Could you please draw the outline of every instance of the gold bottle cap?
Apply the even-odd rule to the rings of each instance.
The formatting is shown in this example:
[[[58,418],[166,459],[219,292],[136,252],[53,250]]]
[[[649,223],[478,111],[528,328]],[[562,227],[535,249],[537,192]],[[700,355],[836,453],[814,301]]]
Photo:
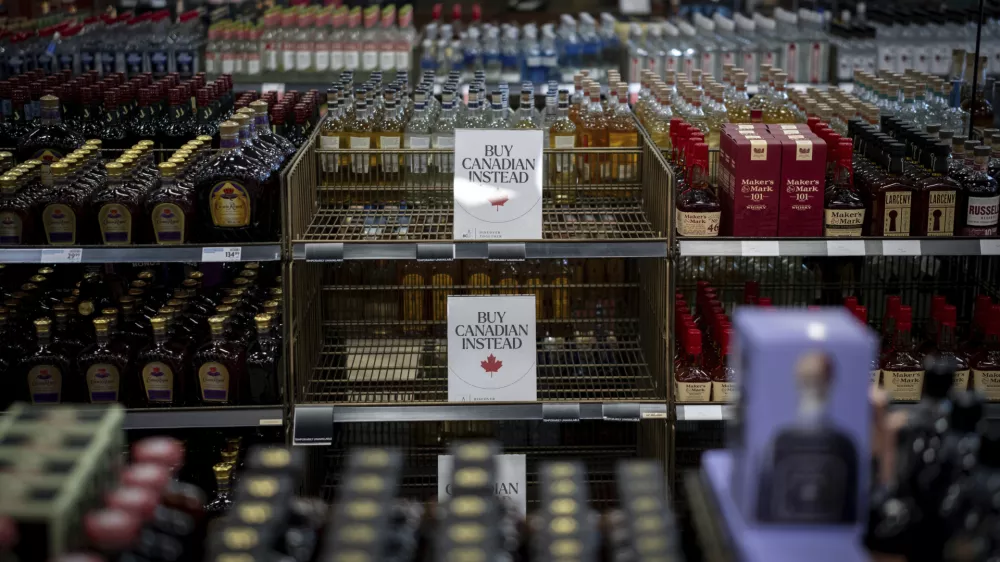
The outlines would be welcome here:
[[[127,294],[138,299],[144,294],[144,290],[141,288],[134,287],[129,289]]]
[[[138,288],[142,289],[146,288],[148,284],[146,281],[139,279],[135,280],[133,280],[129,285],[133,288]]]
[[[254,113],[259,116],[264,116],[268,114],[268,103],[263,100],[258,100],[251,103],[249,107],[253,109]]]
[[[225,327],[226,317],[221,315],[216,315],[208,318],[208,322],[212,333],[220,333],[224,331]]]
[[[170,320],[176,312],[176,308],[168,306],[164,306],[158,310],[158,314],[164,316]]]
[[[225,289],[225,294],[229,296],[241,296],[245,293],[246,289],[245,287],[238,287],[236,288],[229,288]]]
[[[109,162],[105,164],[108,175],[114,177],[119,177],[123,174],[124,170],[124,165],[120,162]]]
[[[168,317],[161,315],[157,315],[150,319],[150,323],[154,329],[164,329],[168,321]]]
[[[47,318],[39,318],[34,321],[36,331],[39,335],[43,334],[47,334],[50,330],[51,326],[51,319]]]
[[[93,322],[95,330],[98,334],[106,333],[109,329],[111,322],[110,318],[104,317],[93,318]]]
[[[230,119],[238,124],[240,128],[247,127],[249,126],[249,117],[242,113],[234,113]]]
[[[158,165],[158,168],[162,176],[169,177],[173,177],[176,173],[177,169],[177,165],[173,162],[167,161],[168,162],[163,162]]]
[[[228,315],[227,316],[233,312],[233,307],[229,305],[224,304],[216,306],[216,314]]]
[[[242,277],[238,277],[233,281],[234,285],[240,286],[249,284],[251,282],[247,279]]]
[[[239,300],[237,297],[233,296],[227,296],[222,299],[222,304],[228,305],[232,306],[238,304]]]
[[[249,269],[244,269],[239,272],[239,277],[248,279],[252,281],[258,275],[258,271]]]
[[[142,146],[147,149],[151,149],[155,146],[155,142],[151,140],[147,139],[143,139],[145,140],[140,140],[137,144]]]
[[[45,95],[40,98],[41,104],[41,109],[53,109],[58,110],[60,107],[59,100],[56,96],[50,95]]]
[[[197,288],[199,284],[198,280],[191,278],[187,278],[182,283],[182,287],[189,290],[193,290]]]
[[[212,137],[207,135],[200,135],[196,137],[196,140],[200,141],[204,144],[211,145],[212,141]],[[223,122],[220,127],[226,126],[228,122]]]
[[[238,450],[228,450],[228,449],[221,452],[221,457],[225,463],[233,463],[236,461],[238,454]]]
[[[240,126],[238,122],[230,120],[222,122],[219,127],[220,135],[232,137],[238,135]]]
[[[26,283],[21,285],[21,290],[26,292],[30,292],[35,290],[39,287],[33,283]]]
[[[261,266],[262,265],[258,262],[248,262],[244,264],[244,269],[255,270],[259,270]]]
[[[102,146],[102,140],[98,139],[87,139],[84,144],[86,145],[93,146],[99,148]]]
[[[194,152],[188,149],[182,149],[175,152],[172,156],[186,161],[186,160],[190,159]]]
[[[129,296],[125,295],[127,296],[121,296],[119,299],[119,303],[123,305],[128,304],[128,305],[132,305],[135,303],[135,299],[133,297]]]
[[[0,176],[0,191],[3,195],[10,196],[16,193],[18,186],[18,177],[9,174]]]
[[[95,309],[94,305],[92,301],[87,300],[82,302],[78,306],[78,313],[83,316],[88,316],[94,313]]]
[[[173,308],[179,308],[183,307],[184,303],[181,299],[174,298],[167,301],[167,306],[169,306]]]
[[[239,114],[243,114],[248,116],[248,118],[252,117],[255,113],[254,110],[249,107],[244,107],[239,109],[236,113]]]
[[[276,300],[269,300],[264,303],[265,309],[278,308],[280,305],[280,301]]]
[[[42,161],[37,159],[32,159],[24,162],[24,165],[32,167],[39,166],[42,164]]]
[[[66,163],[62,162],[56,162],[58,163],[53,163],[50,167],[52,175],[55,177],[65,177],[69,172],[69,167]]]
[[[264,329],[269,328],[271,323],[273,319],[272,315],[268,313],[263,313],[261,314],[257,314],[254,318],[256,324],[258,329]]]
[[[280,287],[272,287],[269,291],[272,296],[278,297],[282,296],[284,290]]]
[[[103,315],[108,316],[117,316],[117,315],[119,311],[117,308],[110,307],[106,308],[105,308],[101,311]]]
[[[204,273],[200,271],[193,271],[187,275],[189,278],[199,280],[199,281],[204,278]]]
[[[217,479],[229,481],[228,480],[230,477],[233,466],[229,463],[225,462],[213,464],[213,471]]]
[[[172,298],[178,300],[182,302],[186,301],[190,296],[187,290],[180,288],[174,290]]]
[[[35,275],[31,277],[30,276],[29,281],[36,284],[40,284],[44,283],[47,279],[47,277],[43,275]]]

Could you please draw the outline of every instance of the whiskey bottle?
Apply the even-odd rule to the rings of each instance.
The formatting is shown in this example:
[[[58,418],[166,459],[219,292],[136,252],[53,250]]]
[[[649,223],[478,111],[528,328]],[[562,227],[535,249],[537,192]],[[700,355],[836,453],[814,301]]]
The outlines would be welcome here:
[[[41,193],[36,208],[41,212],[36,222],[43,225],[47,243],[51,245],[71,245],[84,243],[87,239],[83,225],[87,224],[86,217],[86,194],[69,182],[69,167],[64,163],[58,162],[50,166],[53,184],[52,189]]]
[[[912,320],[912,314],[910,306],[901,306],[895,315],[895,325],[892,349],[887,352],[880,363],[883,386],[894,400],[915,401],[921,398],[923,383],[923,359],[914,348],[911,336]]]
[[[732,332],[732,328],[723,328],[719,333],[719,349],[720,359],[710,374],[713,402],[732,402],[736,397],[737,390],[736,373],[730,358]]]
[[[904,144],[892,142],[886,146],[883,158],[884,174],[869,187],[872,200],[872,217],[870,235],[877,236],[905,237],[910,235],[912,202],[914,190],[914,186],[903,174],[904,170],[905,148]]]
[[[970,377],[970,366],[964,355],[958,352],[957,343],[957,317],[955,305],[944,305],[941,310],[938,322],[937,342],[935,352],[938,357],[948,359],[954,363],[954,390],[963,392],[969,389]]]
[[[4,116],[3,121],[0,125],[0,142],[4,146],[17,146],[21,138],[31,130],[30,119],[28,114],[29,110],[26,106],[29,102],[29,95],[27,91],[19,88],[12,93],[11,102],[11,111],[9,116]],[[19,152],[17,159],[23,161]]]
[[[66,127],[62,122],[59,99],[54,96],[46,95],[41,98],[41,113],[34,127],[18,140],[18,160],[23,161],[31,159],[41,160],[45,164],[49,164],[60,159],[82,145],[84,141],[83,137]]]
[[[951,147],[945,143],[936,143],[928,149],[928,156],[930,167],[929,175],[916,183],[916,200],[914,204],[914,234],[920,236],[953,236],[955,232],[956,204],[961,186],[947,175]]]
[[[831,147],[831,151],[836,150],[837,155],[833,179],[827,186],[825,193],[824,228],[824,237],[846,237],[861,236],[865,222],[865,205],[854,186],[852,157],[853,157],[852,144],[851,139],[841,139],[837,147]]]
[[[233,465],[224,462],[215,464],[212,468],[215,476],[215,481],[216,487],[214,496],[204,507],[204,513],[209,520],[214,519],[226,514],[233,506],[233,496],[231,487],[232,483],[232,475]]]
[[[127,131],[126,116],[127,108],[123,106],[122,101],[119,96],[119,91],[114,89],[104,91],[104,104],[101,119],[101,127],[99,135],[105,149],[127,149],[131,144]]]
[[[251,345],[247,354],[248,388],[248,396],[250,404],[279,404],[281,399],[280,384],[278,374],[278,367],[281,362],[282,350],[278,339],[273,336],[272,326],[273,318],[268,314],[259,314],[254,317],[256,329],[256,339]]]
[[[201,240],[208,242],[233,242],[269,239],[272,235],[263,228],[262,217],[270,212],[259,207],[266,175],[263,177],[258,163],[244,154],[239,141],[239,123],[227,121],[220,125],[220,151],[205,163],[195,179],[195,191],[198,197],[197,212],[201,218]]]
[[[194,353],[192,360],[193,369],[196,380],[197,394],[196,401],[208,405],[239,404],[245,381],[246,356],[243,346],[226,338],[225,316],[216,315],[208,319],[211,339]]]
[[[996,180],[988,175],[989,146],[978,146],[973,149],[973,163],[966,175],[959,180],[961,187],[956,205],[956,221],[959,234],[963,236],[996,236],[998,232],[998,218],[1000,218],[1000,189]]]
[[[183,346],[171,340],[168,333],[168,319],[164,316],[155,316],[150,320],[153,335],[152,344],[137,355],[135,364],[139,387],[142,398],[138,401],[144,405],[152,407],[179,406],[185,402],[188,375],[186,359]]]
[[[985,324],[984,329],[984,339],[981,350],[973,356],[969,362],[973,383],[973,389],[983,393],[989,400],[994,401],[1000,400],[1000,305],[991,305],[988,314],[984,312],[983,319]]]
[[[702,332],[696,328],[686,330],[682,343],[685,357],[680,367],[675,374],[675,397],[678,402],[709,402],[711,397],[712,381],[710,375],[703,369],[702,360]]]
[[[169,107],[160,134],[162,141],[162,147],[166,149],[178,149],[194,134],[188,114],[191,110],[190,105],[190,99],[183,96],[181,88],[171,88],[168,92]]]
[[[195,196],[193,191],[177,183],[177,164],[169,161],[159,164],[160,181],[158,186],[145,196],[145,211],[150,220],[154,243],[162,245],[184,244],[191,240],[190,229],[196,220],[195,209]]]
[[[705,237],[718,236],[721,222],[721,207],[717,197],[710,187],[708,181],[708,145],[704,143],[696,143],[686,160],[687,170],[686,188],[677,195],[676,212],[677,235],[689,237]]]
[[[626,83],[618,82],[609,94],[609,108],[607,112],[608,144],[609,148],[637,148],[639,144],[638,130],[632,113],[628,104],[628,87]],[[611,175],[611,180],[621,182],[634,182],[638,175],[638,156],[634,154],[612,154],[609,171]],[[620,197],[627,192],[612,192]]]
[[[96,339],[94,343],[83,350],[77,360],[77,375],[83,378],[83,385],[86,389],[87,402],[98,403],[128,402],[126,387],[126,380],[129,375],[128,368],[128,356],[113,348],[110,339],[110,330],[111,320],[104,316],[93,320]]]
[[[576,192],[572,185],[576,183],[576,175],[575,154],[570,153],[566,154],[554,154],[550,157],[549,166],[549,172],[550,180],[555,187],[555,203],[560,204],[573,204],[576,199]],[[568,117],[568,99],[569,95],[567,90],[559,90],[557,115],[549,130],[549,149],[572,149],[576,147],[577,131],[577,125]]]
[[[23,189],[24,181],[20,175],[6,174],[0,177],[0,244],[9,245],[19,245],[25,243],[32,243],[34,230],[34,218],[31,207],[31,201],[26,196]]]
[[[607,148],[609,144],[607,117],[601,106],[600,87],[595,83],[591,83],[587,89],[590,104],[580,114],[577,129],[577,146],[582,149]],[[580,164],[580,182],[588,184],[601,183],[605,181],[606,154],[590,153],[581,156],[582,160]]]
[[[254,128],[255,138],[264,144],[273,146],[286,159],[294,155],[297,149],[293,143],[284,137],[272,131],[268,115],[268,103],[263,100],[258,100],[251,103],[249,107],[253,110]],[[197,134],[209,134],[200,132]]]
[[[137,236],[142,215],[142,192],[125,182],[123,177],[124,167],[120,162],[110,162],[105,165],[108,176],[106,186],[90,195],[88,216],[96,218],[96,231],[100,232],[103,245],[126,245],[143,242]]]
[[[69,401],[75,398],[71,388],[69,360],[51,345],[51,319],[41,318],[34,321],[36,336],[35,347],[19,363],[15,372],[18,387],[22,389],[18,394],[34,404],[45,403],[59,403],[65,400]]]

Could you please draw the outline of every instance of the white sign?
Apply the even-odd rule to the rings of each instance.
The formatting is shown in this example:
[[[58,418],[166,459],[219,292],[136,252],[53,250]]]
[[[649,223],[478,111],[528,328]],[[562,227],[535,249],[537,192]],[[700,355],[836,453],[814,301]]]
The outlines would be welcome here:
[[[509,502],[516,507],[521,515],[526,515],[526,456],[522,454],[505,454],[496,456],[496,482],[491,483],[497,496]],[[451,494],[451,478],[453,467],[453,457],[449,455],[438,455],[438,500],[442,505]]]
[[[202,249],[202,257],[201,261],[206,262],[237,262],[241,260],[241,247],[207,247]]]
[[[543,134],[541,130],[477,130],[461,129],[455,131],[454,190],[454,238],[461,240],[542,239]]]
[[[45,264],[72,263],[80,263],[82,259],[82,249],[78,248],[62,249],[46,249],[41,249],[40,263]]]
[[[448,400],[454,402],[537,401],[536,312],[534,295],[517,296],[448,296]]]

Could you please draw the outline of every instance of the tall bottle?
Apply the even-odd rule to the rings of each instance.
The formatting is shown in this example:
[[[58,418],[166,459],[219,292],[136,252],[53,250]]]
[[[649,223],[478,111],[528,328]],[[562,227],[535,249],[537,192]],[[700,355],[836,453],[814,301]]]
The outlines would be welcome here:
[[[41,113],[40,118],[33,128],[17,141],[17,155],[19,161],[34,159],[41,160],[45,166],[58,160],[82,145],[84,141],[83,137],[66,127],[62,122],[59,99],[55,96],[48,95],[41,97]]]
[[[17,394],[34,404],[46,403],[50,404],[75,399],[74,393],[69,391],[70,364],[68,359],[52,347],[51,338],[51,319],[41,318],[34,321],[36,340],[34,348],[20,361],[14,374],[17,386],[22,390]]]
[[[884,389],[895,399],[915,401],[921,399],[924,371],[922,358],[914,348],[911,335],[912,323],[912,312],[910,306],[901,306],[895,315],[895,329],[892,349],[884,356],[880,364]]]
[[[247,355],[247,383],[249,404],[279,404],[281,399],[278,369],[281,359],[282,348],[272,331],[273,317],[268,314],[259,314],[254,317],[254,322],[256,329],[256,339],[249,349]]]
[[[126,386],[132,382],[128,379],[131,374],[129,370],[129,356],[113,346],[110,337],[110,320],[104,316],[93,320],[95,335],[95,342],[83,350],[77,359],[76,372],[82,379],[83,386],[86,390],[86,400],[91,403],[112,403],[121,401],[126,404],[130,402]]]
[[[960,236],[996,236],[998,232],[998,219],[1000,219],[1000,189],[996,180],[988,175],[988,161],[990,148],[985,146],[977,146],[973,149],[974,157],[970,172],[959,180],[961,188],[956,206],[956,221]]]
[[[577,143],[579,148],[591,149],[598,148],[605,148],[609,147],[608,128],[608,121],[601,105],[600,88],[597,83],[591,82],[587,88],[589,103],[579,116],[580,121],[577,128]],[[582,183],[602,183],[607,175],[607,169],[606,154],[582,154],[580,166],[580,179]]]
[[[853,158],[852,142],[848,139],[840,140],[838,145],[829,147],[830,151],[835,153],[833,177],[828,184],[825,191],[824,224],[824,237],[860,237],[863,233],[863,229],[865,222],[865,205],[857,191],[854,185],[852,157]]]
[[[930,165],[930,174],[916,183],[916,200],[914,204],[914,234],[920,236],[954,236],[956,226],[956,204],[961,186],[947,175],[950,146],[946,143],[938,143],[926,148],[927,161]]]
[[[626,83],[620,81],[611,92],[609,97],[608,126],[608,147],[613,148],[625,148],[636,149],[639,145],[639,137],[637,125],[628,104],[628,87]],[[611,180],[621,182],[635,182],[638,176],[638,154],[612,154],[610,165]],[[620,197],[625,192],[615,191],[615,195]],[[609,98],[614,96],[614,102]]]
[[[555,201],[560,204],[573,204],[576,199],[576,191],[574,187],[577,171],[575,161],[576,155],[572,153],[552,154],[548,163],[550,179],[555,188]],[[569,90],[559,90],[556,116],[549,129],[549,148],[565,150],[575,148],[577,139],[577,126],[569,117]]]
[[[216,315],[208,319],[211,339],[193,354],[192,363],[197,390],[196,401],[208,405],[239,404],[245,391],[246,377],[246,364],[245,349],[239,344],[228,339],[226,335],[226,316]]]
[[[65,163],[58,162],[51,165],[51,173],[52,189],[42,192],[36,208],[41,212],[36,221],[44,226],[47,243],[51,245],[73,245],[87,242],[85,235],[87,231],[84,225],[88,224],[87,205],[87,194],[70,183],[69,168]]]
[[[686,359],[682,363],[675,375],[675,397],[678,402],[708,402],[711,397],[711,377],[704,369],[702,362],[702,335],[701,330],[693,328],[686,331],[683,341],[683,355]]]
[[[688,175],[684,188],[677,196],[676,211],[677,236],[696,237],[707,237],[718,236],[721,222],[721,206],[716,194],[711,190],[708,180],[708,146],[704,143],[695,143],[686,162]]]
[[[871,236],[910,236],[911,216],[914,187],[911,181],[904,176],[905,145],[898,143],[889,143],[883,157],[884,175],[876,180],[870,187],[872,206]]]

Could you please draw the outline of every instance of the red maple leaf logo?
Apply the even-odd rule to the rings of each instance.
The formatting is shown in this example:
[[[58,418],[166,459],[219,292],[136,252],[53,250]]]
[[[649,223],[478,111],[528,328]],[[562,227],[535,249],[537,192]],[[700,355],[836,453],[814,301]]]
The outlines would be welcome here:
[[[499,208],[505,205],[509,198],[506,194],[502,194],[488,199],[491,205],[497,207],[497,211],[499,211]]]
[[[491,378],[493,373],[497,373],[503,364],[502,361],[498,361],[493,354],[490,354],[486,361],[481,361],[481,366],[486,373],[490,373]]]

